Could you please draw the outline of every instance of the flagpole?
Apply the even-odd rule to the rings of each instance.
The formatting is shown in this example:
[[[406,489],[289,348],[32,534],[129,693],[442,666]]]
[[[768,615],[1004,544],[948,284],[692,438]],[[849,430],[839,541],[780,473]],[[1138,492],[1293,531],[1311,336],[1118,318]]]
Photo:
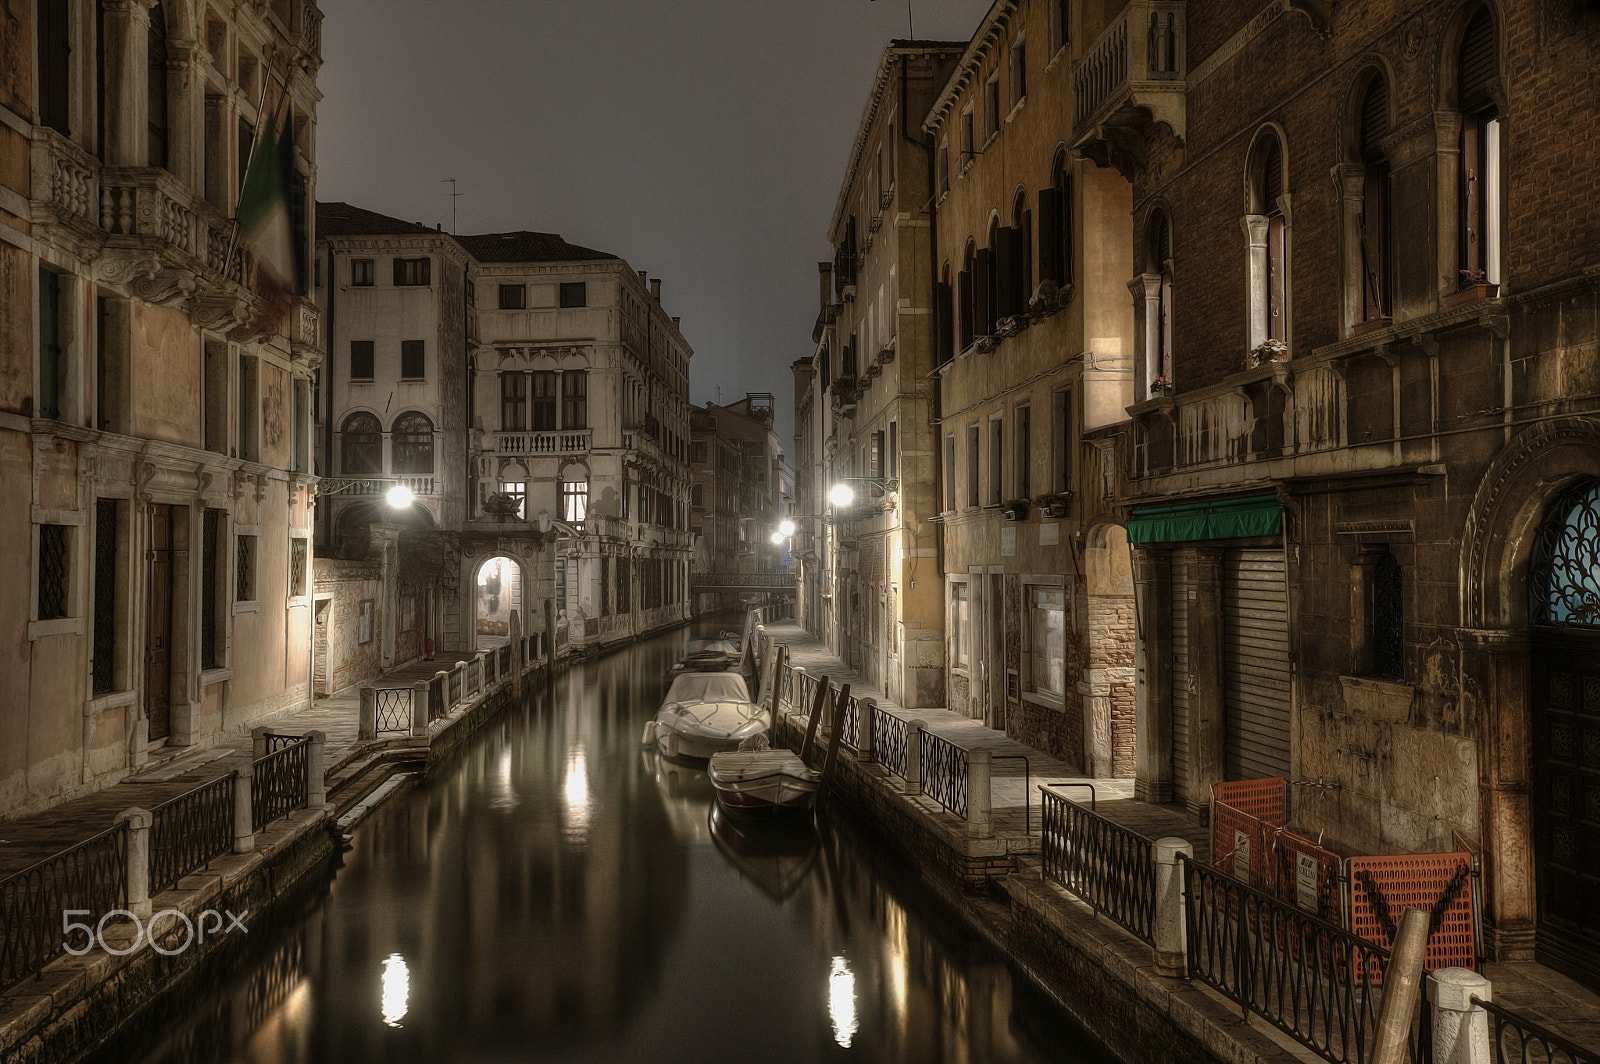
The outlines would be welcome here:
[[[274,46],[265,53],[262,74],[262,85],[257,110],[257,121],[252,131],[252,139],[243,174],[239,178],[239,191],[242,195],[245,178],[253,164],[261,138],[261,124],[264,114],[264,103],[271,77],[271,61],[276,50]],[[225,282],[231,269],[231,260],[239,232],[238,205],[236,201],[229,237],[229,242],[222,269],[222,274]],[[287,71],[283,93],[277,106],[281,107],[294,72],[294,67],[291,63]]]

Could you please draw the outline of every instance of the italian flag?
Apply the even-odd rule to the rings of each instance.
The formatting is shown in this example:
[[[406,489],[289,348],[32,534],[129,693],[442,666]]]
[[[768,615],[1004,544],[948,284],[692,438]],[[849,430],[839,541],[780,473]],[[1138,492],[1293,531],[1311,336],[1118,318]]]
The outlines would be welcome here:
[[[236,218],[242,239],[256,255],[258,292],[266,302],[265,324],[270,324],[275,332],[291,304],[297,284],[293,237],[287,193],[288,174],[284,166],[292,164],[293,140],[280,136],[278,120],[270,120],[261,132],[251,157],[241,192]]]

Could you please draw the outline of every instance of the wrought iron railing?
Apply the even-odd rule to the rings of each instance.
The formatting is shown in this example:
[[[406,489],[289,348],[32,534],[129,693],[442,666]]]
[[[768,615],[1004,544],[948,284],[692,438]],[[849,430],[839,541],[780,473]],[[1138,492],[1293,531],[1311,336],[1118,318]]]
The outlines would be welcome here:
[[[497,675],[502,678],[510,674],[512,667],[512,646],[508,643],[498,648],[498,660]]]
[[[269,753],[294,744],[305,737],[300,734],[294,734],[267,732],[262,734],[265,742],[265,752]]]
[[[64,914],[69,910],[86,912],[97,928],[106,915],[125,907],[127,892],[127,824],[120,824],[32,865],[0,881],[0,979],[0,990],[40,970],[50,961],[64,952],[69,940],[76,950],[89,944],[68,939],[64,933]]]
[[[376,729],[377,733],[390,732],[411,733],[412,727],[413,693],[411,688],[381,688],[374,691],[376,710]]]
[[[924,731],[921,744],[921,776],[923,793],[932,798],[947,810],[959,818],[966,819],[968,814],[968,753],[943,737]]]
[[[464,668],[458,665],[449,672],[448,679],[449,704],[452,709],[461,703],[464,692]]]
[[[1189,973],[1240,1005],[1245,1016],[1253,1012],[1333,1064],[1366,1064],[1381,1011],[1382,988],[1372,976],[1385,968],[1389,951],[1181,854],[1185,879],[1185,915]],[[1413,1038],[1412,1060],[1427,1061],[1432,1052]],[[1431,1025],[1424,1009],[1423,1030]]]
[[[1496,1064],[1600,1064],[1600,1053],[1586,1050],[1515,1013],[1501,1004],[1473,998],[1473,1002],[1489,1014],[1491,1051]]]
[[[1042,807],[1041,856],[1044,876],[1086,901],[1090,906],[1148,943],[1153,941],[1155,901],[1155,868],[1150,840],[1043,786],[1040,790]]]
[[[232,849],[236,772],[225,775],[151,808],[152,819],[149,850],[149,891],[152,896],[170,888],[181,878],[208,864],[212,859]]]
[[[251,796],[252,804],[252,831],[259,831],[266,825],[305,805],[308,798],[308,755],[310,739],[302,739],[294,744],[254,760]]]
[[[874,760],[895,776],[905,779],[907,773],[908,725],[906,719],[881,711],[873,714],[873,748]]]
[[[853,750],[859,750],[861,712],[859,700],[852,694],[845,702],[843,708],[841,726],[841,743],[846,747]]]
[[[430,720],[440,719],[448,714],[449,708],[446,699],[446,677],[436,673],[429,681],[429,690],[428,707]]]

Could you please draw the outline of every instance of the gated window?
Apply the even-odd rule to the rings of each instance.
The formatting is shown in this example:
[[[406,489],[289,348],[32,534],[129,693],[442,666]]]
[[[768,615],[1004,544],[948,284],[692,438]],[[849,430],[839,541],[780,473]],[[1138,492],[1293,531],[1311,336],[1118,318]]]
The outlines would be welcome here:
[[[355,412],[345,419],[342,431],[342,472],[349,475],[373,475],[382,472],[382,435],[381,426],[376,416],[366,412]]]
[[[102,694],[115,690],[115,658],[117,623],[116,613],[118,578],[117,552],[118,542],[118,504],[116,499],[102,499],[96,500],[92,673],[93,693]]]
[[[428,475],[434,472],[434,444],[433,425],[427,416],[419,412],[409,412],[397,417],[391,431],[392,469],[395,473]]]
[[[46,620],[66,617],[68,612],[70,580],[69,561],[70,527],[65,525],[41,524],[39,528],[39,552],[37,590],[38,620]]]
[[[307,561],[308,557],[307,540],[302,537],[292,537],[289,543],[288,590],[290,597],[304,597],[307,592]]]
[[[1540,625],[1600,627],[1600,479],[1585,478],[1562,493],[1548,509],[1535,541],[1529,568],[1529,619]]]
[[[257,536],[252,534],[237,534],[236,538],[235,602],[248,602],[255,601],[257,597],[256,565],[257,559]]]

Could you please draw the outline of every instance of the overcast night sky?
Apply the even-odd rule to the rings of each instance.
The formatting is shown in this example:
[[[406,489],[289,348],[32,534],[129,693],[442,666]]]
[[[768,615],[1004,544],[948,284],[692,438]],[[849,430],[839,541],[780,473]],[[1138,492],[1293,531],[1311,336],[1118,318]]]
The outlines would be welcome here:
[[[792,360],[809,354],[818,300],[815,262],[832,257],[826,230],[879,56],[891,38],[909,34],[904,0],[324,0],[323,65],[319,75],[318,198],[344,201],[404,219],[452,227],[448,177],[457,179],[458,232],[541,230],[614,254],[663,281],[663,302],[692,345],[691,399],[731,402],[750,390],[775,393],[786,452],[792,450]],[[911,0],[916,37],[967,40],[988,7],[988,0]]]

